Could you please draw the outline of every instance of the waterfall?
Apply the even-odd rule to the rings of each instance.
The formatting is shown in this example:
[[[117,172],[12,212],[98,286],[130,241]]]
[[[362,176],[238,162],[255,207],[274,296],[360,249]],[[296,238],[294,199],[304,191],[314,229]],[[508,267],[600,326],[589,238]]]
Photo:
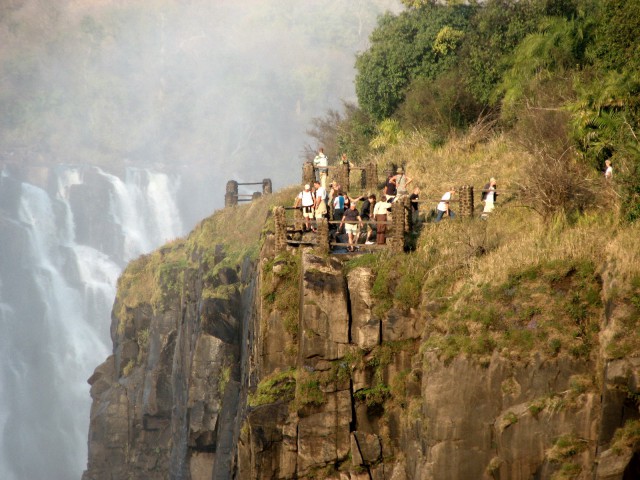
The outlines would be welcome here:
[[[86,465],[89,412],[91,402],[87,380],[93,371],[110,353],[110,312],[115,295],[116,281],[126,261],[184,234],[175,199],[180,182],[165,174],[139,169],[127,170],[122,178],[93,167],[75,167],[59,166],[47,172],[48,180],[37,185],[4,170],[0,178],[0,475],[3,480],[71,479],[80,477]]]

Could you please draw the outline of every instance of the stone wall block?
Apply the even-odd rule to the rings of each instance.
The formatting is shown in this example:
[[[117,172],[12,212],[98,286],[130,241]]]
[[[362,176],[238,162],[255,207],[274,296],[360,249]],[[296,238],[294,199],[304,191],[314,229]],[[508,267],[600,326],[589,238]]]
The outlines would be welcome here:
[[[313,162],[309,162],[304,163],[302,167],[302,185],[307,184],[312,185],[316,178]]]
[[[274,218],[275,234],[275,248],[276,252],[282,252],[286,250],[287,243],[286,238],[286,212],[284,208],[280,206],[281,207],[275,207],[273,211]]]
[[[459,215],[462,217],[472,217],[474,210],[474,205],[473,186],[469,185],[464,185],[458,188],[459,194]]]
[[[372,318],[372,312],[373,300],[371,296],[371,290],[373,283],[374,277],[371,269],[359,267],[350,271],[347,278],[349,295],[351,307],[351,336],[352,342],[362,349],[367,350],[371,349],[380,343],[380,320]]]

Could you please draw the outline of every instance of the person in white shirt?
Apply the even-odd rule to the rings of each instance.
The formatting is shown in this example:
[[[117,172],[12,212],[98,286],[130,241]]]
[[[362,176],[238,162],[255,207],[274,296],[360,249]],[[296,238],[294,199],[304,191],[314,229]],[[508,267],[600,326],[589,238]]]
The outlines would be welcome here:
[[[302,207],[303,216],[305,220],[305,226],[304,231],[310,231],[311,229],[310,221],[314,216],[314,195],[309,184],[306,184],[303,191],[299,193],[295,201],[294,206],[296,208]]]
[[[445,214],[450,218],[455,218],[455,214],[450,208],[449,203],[455,193],[455,187],[451,187],[443,196],[441,200],[437,206],[437,215],[434,223],[440,222]]]
[[[481,218],[486,219],[490,213],[494,210],[495,206],[495,202],[497,195],[496,191],[497,187],[496,179],[492,177],[489,182],[483,187],[481,199],[484,206]]]
[[[326,189],[326,184],[328,168],[328,158],[324,153],[324,149],[321,147],[313,161],[314,166],[315,166],[318,172],[321,185],[323,187]]]
[[[605,163],[605,171],[604,173],[605,179],[609,180],[612,179],[613,173],[613,169],[610,160],[606,160]]]
[[[381,200],[375,204],[373,211],[373,217],[376,222],[376,243],[379,245],[384,245],[386,242],[386,232],[387,222],[389,218],[389,211],[391,208],[391,203],[386,200],[385,195],[382,195]]]
[[[314,181],[315,191],[315,217],[316,221],[326,217],[328,211],[327,204],[327,193],[325,188],[320,185],[322,184],[318,181]],[[315,227],[313,230],[316,231]]]

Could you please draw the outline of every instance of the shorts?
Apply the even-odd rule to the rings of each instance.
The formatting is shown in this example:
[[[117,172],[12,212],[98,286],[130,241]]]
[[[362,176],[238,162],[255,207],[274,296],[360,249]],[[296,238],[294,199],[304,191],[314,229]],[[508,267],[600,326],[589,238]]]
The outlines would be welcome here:
[[[345,229],[346,233],[350,233],[356,235],[358,232],[358,224],[352,223],[348,223],[346,224],[345,225]]]
[[[314,210],[312,206],[303,206],[302,209],[303,213],[303,217],[306,218],[313,219],[314,217]]]
[[[321,202],[315,212],[315,218],[318,219],[324,218],[327,212],[327,207],[325,203]]]

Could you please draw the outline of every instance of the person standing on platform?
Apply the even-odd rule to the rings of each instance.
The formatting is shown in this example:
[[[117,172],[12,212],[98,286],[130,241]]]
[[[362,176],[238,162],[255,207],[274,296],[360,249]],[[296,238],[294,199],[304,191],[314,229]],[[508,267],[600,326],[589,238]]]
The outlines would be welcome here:
[[[390,181],[395,185],[396,189],[396,199],[400,200],[408,194],[408,186],[412,181],[412,179],[406,176],[402,167],[398,167],[395,175]]]
[[[455,218],[455,214],[450,208],[450,201],[455,193],[455,187],[451,187],[443,196],[437,207],[437,215],[435,220],[435,224],[441,221],[444,216],[447,216],[451,219]]]
[[[327,216],[327,193],[325,188],[321,186],[319,181],[314,181],[315,191],[315,214],[316,224],[317,226],[317,221]],[[313,231],[316,231],[316,228],[313,228]]]
[[[484,207],[481,216],[482,219],[486,219],[489,215],[494,210],[495,206],[495,201],[497,197],[497,184],[496,179],[492,177],[488,183],[484,185],[482,192],[481,201]]]
[[[326,189],[326,185],[328,169],[328,159],[324,153],[324,148],[320,147],[316,156],[313,161],[314,167],[317,169],[319,176],[320,185]]]
[[[391,203],[386,200],[384,194],[380,201],[375,204],[373,212],[374,219],[376,222],[376,243],[379,245],[384,245],[386,242],[386,234],[388,215],[389,211],[391,208]]]
[[[419,187],[415,187],[412,194],[410,196],[410,201],[412,217],[412,223],[415,225],[419,222],[419,201],[420,189]]]
[[[351,202],[350,207],[344,214],[339,227],[339,231],[345,224],[345,229],[348,236],[348,249],[351,253],[355,251],[355,245],[357,243],[359,227],[362,227],[362,219],[356,207],[356,202]]]
[[[314,216],[314,195],[309,184],[306,184],[303,191],[299,193],[296,199],[294,204],[294,208],[301,208],[303,215],[305,224],[302,231],[311,231],[311,220]]]

